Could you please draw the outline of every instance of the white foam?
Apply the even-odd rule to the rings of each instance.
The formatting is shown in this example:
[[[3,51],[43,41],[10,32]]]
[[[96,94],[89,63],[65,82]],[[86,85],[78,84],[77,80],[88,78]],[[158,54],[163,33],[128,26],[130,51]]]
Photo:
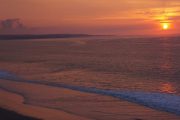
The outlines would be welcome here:
[[[126,91],[111,91],[110,95],[113,95],[115,97],[127,100],[131,102],[137,103],[142,105],[156,109],[165,111],[177,114],[178,115],[180,115],[180,96],[171,94],[160,93],[146,92],[142,92]]]
[[[94,88],[90,88],[74,86],[64,85],[54,85],[52,84],[50,85],[62,87],[66,88],[80,91],[85,92],[100,94],[115,97],[121,99],[127,100],[127,101],[135,103],[149,107],[155,109],[164,111],[173,113],[177,115],[180,115],[180,96],[172,94],[159,93],[151,92],[133,91],[121,91],[109,90],[105,90]]]

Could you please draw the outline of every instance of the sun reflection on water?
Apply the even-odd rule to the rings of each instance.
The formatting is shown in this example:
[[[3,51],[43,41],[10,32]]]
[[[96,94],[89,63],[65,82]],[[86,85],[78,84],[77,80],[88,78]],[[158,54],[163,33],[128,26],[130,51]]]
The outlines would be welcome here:
[[[166,93],[172,93],[170,94],[175,93],[176,93],[176,90],[174,86],[170,83],[163,83],[162,85],[161,83],[160,91]]]

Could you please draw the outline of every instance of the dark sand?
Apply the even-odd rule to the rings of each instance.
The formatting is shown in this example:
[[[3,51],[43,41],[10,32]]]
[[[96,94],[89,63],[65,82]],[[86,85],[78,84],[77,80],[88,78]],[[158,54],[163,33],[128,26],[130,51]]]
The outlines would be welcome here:
[[[26,116],[18,114],[18,113],[8,110],[1,108],[0,109],[0,119],[3,120],[40,120],[42,119],[38,119]]]

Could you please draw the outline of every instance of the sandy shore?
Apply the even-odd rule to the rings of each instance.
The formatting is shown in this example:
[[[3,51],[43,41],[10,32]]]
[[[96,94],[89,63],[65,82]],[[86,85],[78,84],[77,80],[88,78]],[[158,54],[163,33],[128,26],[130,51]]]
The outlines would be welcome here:
[[[40,118],[46,120],[84,120],[88,119],[109,120],[165,120],[179,120],[180,117],[169,113],[158,111],[142,106],[117,99],[111,97],[94,94],[86,93],[81,92],[62,88],[57,88],[44,85],[41,85],[26,83],[15,82],[6,80],[0,80],[0,88],[1,86],[0,95],[1,100],[0,102],[0,106],[7,109],[15,111],[24,115],[31,116],[36,118]],[[3,89],[10,90],[8,92]]]
[[[15,112],[1,108],[0,109],[0,118],[3,120],[40,120],[42,119],[38,119],[26,116],[18,114]]]
[[[35,106],[27,104],[24,103],[26,102],[24,98],[24,97],[18,94],[17,94],[0,89],[0,99],[1,97],[0,105],[2,108],[14,111],[23,115],[31,116],[35,118],[39,118],[45,120],[60,120],[58,119],[67,120],[86,120],[86,118],[81,117],[67,113],[63,111],[51,109]],[[27,86],[23,86],[27,88],[29,87]],[[13,87],[18,87],[16,86],[15,86]]]

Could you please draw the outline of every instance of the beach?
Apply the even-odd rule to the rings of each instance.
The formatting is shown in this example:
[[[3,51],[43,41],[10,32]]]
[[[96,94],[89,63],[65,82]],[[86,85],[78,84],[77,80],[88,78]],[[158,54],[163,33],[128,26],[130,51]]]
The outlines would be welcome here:
[[[24,119],[29,120],[39,120],[41,119],[37,119],[30,117],[25,116],[15,113],[15,112],[0,108],[0,113],[1,119],[6,120],[13,120],[11,119],[16,120],[26,120]]]
[[[95,39],[95,40],[80,38],[76,38],[72,39],[35,40],[24,40],[0,41],[0,99],[1,97],[0,106],[1,108],[13,111],[26,116],[30,116],[34,118],[45,120],[180,120],[179,111],[172,107],[163,107],[167,103],[163,103],[159,100],[155,105],[150,103],[154,100],[150,97],[155,93],[164,97],[175,97],[179,101],[179,93],[178,74],[175,75],[173,70],[178,71],[179,62],[174,61],[169,61],[175,59],[165,59],[172,57],[173,54],[169,53],[171,47],[178,48],[178,41],[174,40],[175,44],[169,43],[169,41],[160,41],[155,42],[155,45],[148,40],[146,42],[140,41],[123,40]],[[148,56],[143,49],[150,49],[152,50],[150,46],[154,46],[154,49],[158,49],[161,45],[161,51],[157,52],[155,50]],[[133,99],[127,99],[124,95],[131,97],[136,94],[138,95],[137,101]],[[144,95],[147,95],[149,104],[145,101],[141,102],[139,100],[143,100]],[[136,52],[141,53],[134,59]],[[164,87],[164,83],[170,85],[170,87]],[[175,56],[177,61],[179,60],[179,56]],[[157,55],[163,55],[159,58],[156,58]],[[176,65],[176,69],[172,68],[175,63]],[[173,101],[168,103],[170,105],[174,104]],[[169,80],[173,78],[174,81]]]
[[[61,88],[55,88],[42,85],[38,85],[22,83],[15,82],[3,80],[0,80],[1,88],[11,88],[15,93],[8,92],[1,89],[1,101],[0,105],[12,110],[20,113],[26,115],[46,120],[50,120],[52,119],[57,120],[61,119],[66,120],[84,120],[97,119],[106,120],[110,119],[117,120],[138,120],[136,119],[144,120],[148,119],[159,120],[165,119],[170,120],[177,120],[180,118],[175,115],[163,112],[156,111],[146,107],[141,106],[121,100],[115,99],[110,97],[84,93]],[[48,98],[52,100],[56,100],[56,103],[51,103],[44,105],[46,103],[42,103],[30,102],[34,99],[40,100],[44,98]],[[47,107],[50,106],[57,108],[55,110]]]

